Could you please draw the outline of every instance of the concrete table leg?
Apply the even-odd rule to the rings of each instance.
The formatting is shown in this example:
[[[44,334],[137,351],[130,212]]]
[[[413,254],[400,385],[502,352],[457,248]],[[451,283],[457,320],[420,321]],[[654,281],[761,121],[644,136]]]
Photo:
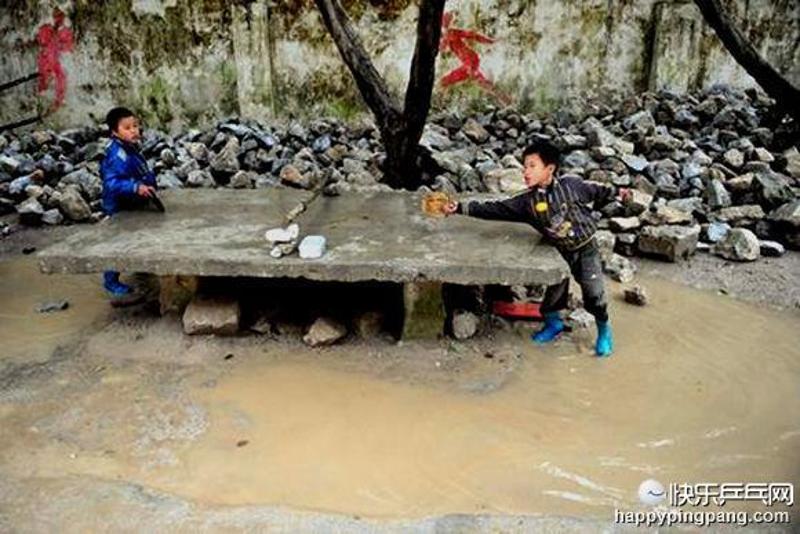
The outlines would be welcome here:
[[[161,276],[159,280],[160,289],[159,294],[160,311],[162,315],[172,312],[182,314],[189,303],[197,293],[199,284],[199,278],[194,276],[185,276],[177,275],[175,276]]]
[[[442,334],[445,321],[445,311],[442,296],[442,284],[438,282],[415,282],[404,284],[403,292],[404,302],[404,315],[402,339],[434,339]]]

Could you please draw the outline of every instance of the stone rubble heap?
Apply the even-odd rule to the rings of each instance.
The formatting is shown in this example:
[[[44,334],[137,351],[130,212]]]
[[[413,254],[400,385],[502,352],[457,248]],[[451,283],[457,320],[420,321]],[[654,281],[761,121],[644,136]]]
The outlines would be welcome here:
[[[598,106],[589,116],[578,118],[559,113],[544,119],[521,114],[510,108],[494,109],[466,118],[450,112],[432,116],[420,141],[427,153],[422,191],[513,193],[524,188],[521,170],[521,151],[533,139],[549,139],[563,150],[562,172],[634,191],[626,205],[614,201],[597,213],[607,272],[618,281],[630,281],[634,267],[625,256],[646,255],[676,261],[703,249],[731,260],[744,261],[783,254],[785,248],[800,249],[800,153],[796,147],[772,151],[774,131],[764,126],[771,102],[757,92],[715,88],[701,94],[643,93],[614,105]],[[271,125],[247,120],[227,120],[206,131],[193,130],[172,137],[154,130],[145,131],[141,147],[163,189],[205,187],[247,189],[290,187],[309,189],[327,179],[327,194],[388,189],[380,180],[384,154],[378,131],[369,123],[347,125],[334,119]],[[51,225],[97,221],[102,218],[100,166],[108,136],[102,127],[86,127],[59,132],[45,131],[0,135],[0,231],[5,236],[21,225]]]

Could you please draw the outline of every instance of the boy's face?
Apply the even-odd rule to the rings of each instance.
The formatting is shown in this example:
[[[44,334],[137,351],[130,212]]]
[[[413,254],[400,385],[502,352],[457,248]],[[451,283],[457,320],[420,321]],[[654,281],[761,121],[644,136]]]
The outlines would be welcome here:
[[[529,188],[546,186],[552,181],[552,177],[555,170],[555,164],[545,164],[539,155],[534,153],[525,157],[524,162],[524,179],[526,184]]]
[[[120,139],[129,143],[137,143],[140,139],[140,132],[138,120],[133,116],[123,118],[119,121],[116,128],[113,133]]]

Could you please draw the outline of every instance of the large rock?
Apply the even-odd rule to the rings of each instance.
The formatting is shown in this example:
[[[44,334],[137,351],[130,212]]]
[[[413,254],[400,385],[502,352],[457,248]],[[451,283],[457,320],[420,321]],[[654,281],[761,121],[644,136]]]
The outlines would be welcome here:
[[[470,117],[465,123],[463,127],[464,134],[471,140],[476,143],[483,143],[488,140],[490,135],[488,131],[475,120]]]
[[[441,127],[437,125],[429,123],[425,125],[419,144],[421,146],[433,151],[447,150],[451,147],[453,143],[446,128]]]
[[[647,137],[644,141],[644,147],[646,151],[654,150],[662,152],[668,152],[679,149],[681,145],[681,141],[668,133],[662,133]]]
[[[638,250],[637,247],[638,235],[635,233],[621,233],[616,236],[616,241],[614,251],[624,256],[631,257],[635,256]]]
[[[44,210],[41,204],[34,198],[30,198],[17,206],[16,209],[19,215],[19,220],[21,224],[30,225],[36,225],[40,224],[44,213]]]
[[[229,186],[235,189],[249,189],[253,188],[256,175],[256,173],[249,171],[239,171],[234,174],[230,181]]]
[[[523,163],[519,160],[512,154],[507,154],[501,158],[500,162],[503,167],[511,169],[514,168],[522,170],[524,167]]]
[[[28,187],[42,182],[43,173],[39,172],[17,178],[10,182],[8,188],[8,193],[12,196],[16,196],[20,195],[26,191]]]
[[[760,204],[767,209],[773,209],[781,205],[794,199],[795,195],[787,178],[771,171],[754,174],[753,188],[758,194]]]
[[[241,311],[237,300],[225,298],[204,298],[196,297],[185,309],[182,322],[185,333],[191,335],[201,334],[232,335],[238,333]]]
[[[627,214],[632,216],[641,214],[648,210],[653,200],[653,196],[637,189],[632,189],[630,195],[625,204],[625,209]]]
[[[610,257],[614,251],[617,238],[613,233],[607,230],[598,230],[595,234],[595,240],[598,246],[602,260],[605,261],[605,259]]]
[[[657,226],[658,225],[690,224],[694,221],[691,213],[666,205],[658,205],[655,210],[651,210],[640,216],[641,220],[644,224]]]
[[[501,169],[490,171],[485,178],[485,182],[487,187],[490,192],[506,192],[511,193],[523,191],[526,187],[522,172],[518,169]]]
[[[297,187],[304,188],[309,188],[311,182],[308,176],[303,174],[293,165],[290,164],[283,167],[280,172],[280,178],[283,183]]]
[[[636,270],[635,265],[627,258],[615,253],[613,253],[608,259],[604,261],[604,272],[617,282],[627,283],[633,280]]]
[[[800,198],[786,203],[769,213],[767,218],[771,221],[786,224],[796,228],[800,228]]]
[[[84,221],[89,219],[92,213],[90,207],[84,199],[76,186],[68,186],[62,192],[58,206],[61,212],[69,219],[73,221]]]
[[[770,257],[779,257],[785,255],[785,247],[780,243],[775,241],[767,240],[759,240],[760,252],[761,256]]]
[[[775,159],[771,152],[765,148],[761,147],[756,147],[753,151],[754,155],[757,160],[762,162],[769,163],[773,162]]]
[[[787,203],[777,208],[770,213],[767,218],[773,235],[779,239],[781,239],[786,246],[794,250],[800,250],[800,199]]]
[[[734,228],[724,236],[725,237],[711,247],[711,253],[727,259],[738,261],[753,261],[759,258],[760,252],[760,246],[759,241],[753,232],[744,228]]]
[[[604,146],[611,147],[621,153],[626,154],[634,153],[634,146],[632,143],[618,139],[617,137],[606,129],[598,119],[591,117],[583,122],[583,130],[589,145],[593,147],[598,146]]]
[[[342,172],[347,175],[365,171],[366,169],[366,164],[362,161],[354,158],[346,157],[342,160]]]
[[[64,217],[57,208],[53,208],[44,212],[41,219],[44,224],[51,225],[57,225],[64,221]]]
[[[345,326],[331,318],[321,317],[314,322],[304,336],[303,341],[308,345],[314,347],[330,345],[335,343],[347,335],[347,330]]]
[[[726,164],[735,169],[738,169],[744,165],[744,154],[737,149],[733,148],[726,151],[723,155],[723,160]]]
[[[0,155],[0,170],[12,174],[16,173],[21,164],[19,160],[13,157],[5,155]]]
[[[714,179],[708,182],[706,189],[706,197],[708,201],[708,204],[711,209],[719,209],[731,206],[732,203],[730,195],[720,180]]]
[[[641,226],[641,222],[639,218],[635,216],[629,217],[613,217],[609,219],[609,228],[615,232],[628,232],[636,229]]]
[[[638,245],[639,251],[645,254],[658,256],[672,262],[687,258],[694,253],[697,246],[700,230],[700,226],[652,226],[643,228],[639,236]]]
[[[574,150],[562,158],[562,166],[567,169],[571,168],[576,169],[586,169],[589,165],[593,164],[593,161],[589,154],[584,150]]]
[[[655,129],[656,125],[655,120],[651,113],[647,110],[642,110],[629,116],[623,120],[622,125],[626,130],[634,130],[643,135],[650,134]]]
[[[468,339],[474,336],[478,330],[479,322],[479,318],[472,312],[461,310],[454,312],[452,319],[452,330],[454,338],[461,340]]]
[[[568,327],[574,331],[590,328],[595,322],[594,316],[592,315],[582,307],[577,307],[568,313],[565,319],[565,322]]]
[[[210,167],[212,171],[221,175],[232,175],[241,169],[238,159],[238,155],[240,148],[239,140],[232,135],[221,150],[210,159]]]
[[[469,150],[450,150],[452,151],[435,152],[431,154],[431,156],[435,163],[445,171],[458,176],[460,170],[463,165],[467,165],[474,155]]]
[[[800,152],[796,147],[792,147],[784,152],[783,155],[786,161],[786,173],[788,174],[796,180],[800,180]]]
[[[705,212],[702,198],[698,197],[690,197],[688,198],[682,198],[669,200],[666,205],[671,208],[674,208],[690,214],[701,213]]]
[[[707,241],[714,243],[718,242],[724,238],[731,229],[731,227],[728,223],[720,222],[711,222],[707,227],[705,231],[706,235]]]
[[[157,176],[157,185],[159,189],[173,189],[182,188],[183,184],[174,172],[169,171],[161,173]]]
[[[216,183],[212,175],[208,172],[204,170],[196,170],[189,172],[186,183],[187,187],[200,188],[210,188],[215,187]]]
[[[725,208],[711,214],[710,219],[721,222],[726,222],[734,226],[745,226],[753,224],[757,221],[763,219],[765,215],[764,210],[758,205],[744,205],[740,206],[733,206]]]
[[[641,156],[630,154],[622,154],[621,159],[626,166],[631,170],[639,173],[644,171],[648,167],[649,163],[647,159]]]
[[[646,290],[642,286],[636,285],[625,289],[624,288],[623,297],[625,302],[639,306],[646,306],[649,300]]]
[[[65,176],[60,180],[60,184],[65,185],[74,185],[80,188],[80,189],[88,199],[94,200],[100,198],[103,189],[102,180],[96,175],[85,169],[80,169]]]
[[[562,141],[565,149],[568,151],[587,148],[587,140],[585,136],[573,134],[567,134],[562,137]],[[596,159],[604,159],[615,155],[616,153],[614,149],[610,147],[595,147],[592,151],[592,156]]]
[[[746,173],[741,175],[736,176],[726,181],[727,188],[734,192],[740,193],[748,191],[752,188],[754,180],[754,173]]]
[[[192,159],[204,164],[208,162],[208,158],[209,154],[208,150],[205,144],[197,142],[193,142],[191,143],[187,143],[186,148],[187,152]]]

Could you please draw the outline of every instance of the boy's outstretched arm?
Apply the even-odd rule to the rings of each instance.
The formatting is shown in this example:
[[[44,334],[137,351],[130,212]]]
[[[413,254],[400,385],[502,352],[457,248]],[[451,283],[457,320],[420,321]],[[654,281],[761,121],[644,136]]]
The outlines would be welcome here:
[[[471,201],[454,203],[451,207],[450,213],[457,213],[468,216],[482,219],[515,222],[530,222],[533,216],[529,193],[525,192],[508,199],[495,201]]]
[[[572,180],[573,185],[573,189],[576,193],[580,202],[586,204],[593,203],[594,209],[598,210],[613,201],[619,199],[623,200],[629,192],[627,189],[621,189],[619,197],[613,186],[584,180],[576,177],[562,178]]]

